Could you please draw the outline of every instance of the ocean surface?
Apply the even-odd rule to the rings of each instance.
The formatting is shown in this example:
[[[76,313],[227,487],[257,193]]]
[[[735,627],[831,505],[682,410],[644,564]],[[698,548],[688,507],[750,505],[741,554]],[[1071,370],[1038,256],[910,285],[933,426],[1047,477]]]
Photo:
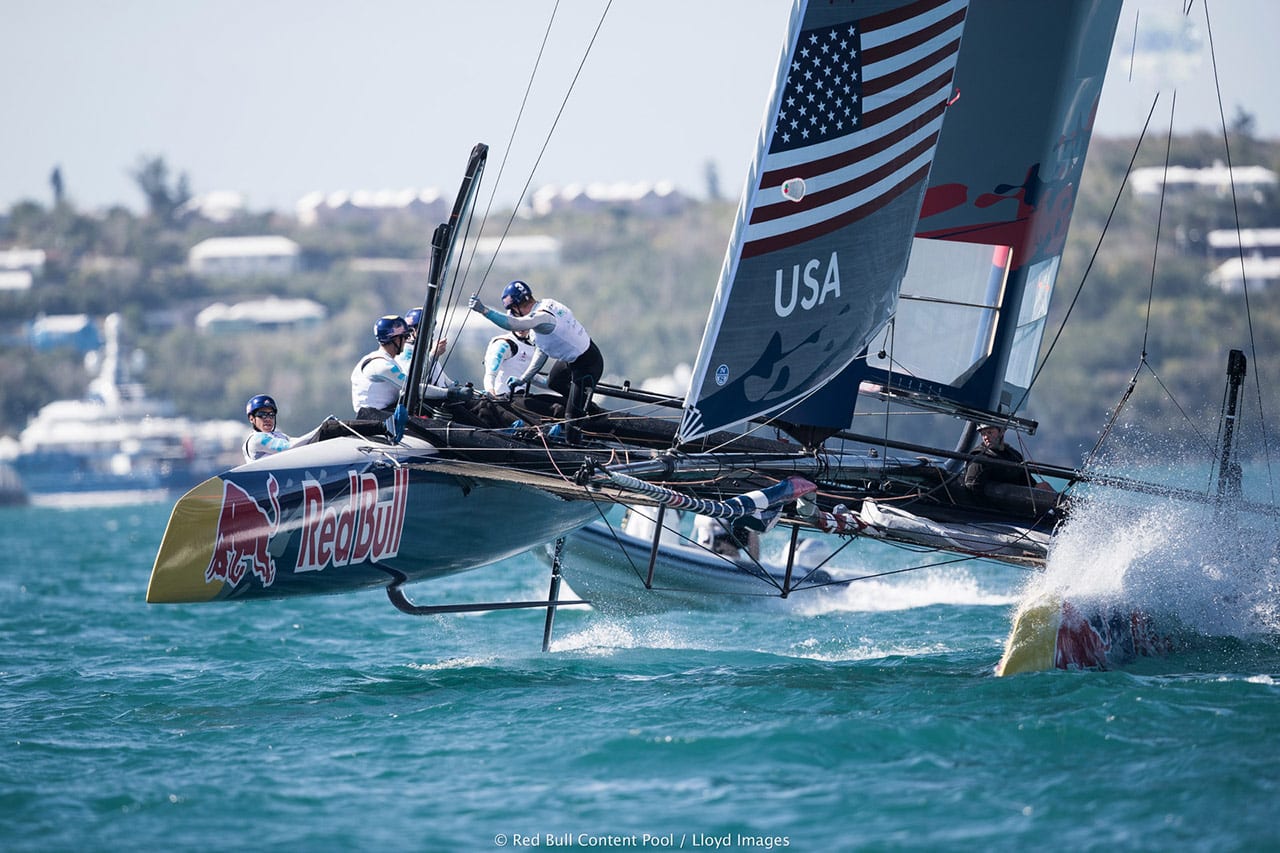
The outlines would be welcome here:
[[[203,605],[146,605],[143,592],[170,506],[154,504],[94,510],[0,509],[0,843],[5,851],[120,850],[434,851],[551,848],[873,850],[1265,850],[1280,847],[1280,647],[1262,609],[1277,596],[1225,596],[1205,579],[1241,569],[1213,551],[1196,552],[1194,522],[1153,518],[1139,528],[1140,547],[1079,535],[1048,573],[1069,577],[1143,563],[1138,594],[1156,595],[1202,634],[1172,657],[1113,672],[1047,672],[1003,679],[992,676],[1023,587],[1044,577],[984,562],[959,562],[861,581],[835,591],[702,611],[623,618],[581,607],[558,612],[550,652],[542,652],[543,610],[414,618],[394,610],[380,591],[320,599]],[[522,557],[440,583],[408,588],[416,602],[543,599],[548,575],[537,559]],[[939,558],[861,541],[838,555],[844,569],[865,573],[911,568]],[[1244,549],[1247,564],[1275,558]],[[1249,618],[1223,618],[1239,606]]]

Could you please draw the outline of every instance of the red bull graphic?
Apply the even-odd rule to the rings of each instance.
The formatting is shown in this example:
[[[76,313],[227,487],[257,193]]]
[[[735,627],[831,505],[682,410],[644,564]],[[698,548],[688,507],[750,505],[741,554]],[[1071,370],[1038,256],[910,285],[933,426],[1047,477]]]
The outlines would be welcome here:
[[[295,571],[319,571],[331,566],[337,567],[366,562],[377,562],[397,555],[403,530],[408,493],[409,473],[406,468],[396,468],[388,499],[380,501],[377,475],[349,473],[349,498],[326,504],[321,484],[315,481],[303,481],[303,516],[302,535]]]
[[[1055,666],[1061,669],[1106,669],[1126,663],[1139,656],[1164,657],[1173,651],[1173,639],[1157,631],[1149,615],[1139,610],[1126,611],[1105,609],[1092,611],[1088,617],[1069,602],[1063,602],[1061,622],[1057,634],[1056,643]]]
[[[273,512],[269,515],[250,494],[237,484],[229,480],[225,480],[213,554],[205,572],[205,582],[222,581],[234,586],[238,584],[248,569],[260,579],[264,587],[272,586],[276,573],[275,561],[268,550],[270,539],[278,530],[280,511],[278,496],[279,486],[273,474],[267,477],[267,494]]]

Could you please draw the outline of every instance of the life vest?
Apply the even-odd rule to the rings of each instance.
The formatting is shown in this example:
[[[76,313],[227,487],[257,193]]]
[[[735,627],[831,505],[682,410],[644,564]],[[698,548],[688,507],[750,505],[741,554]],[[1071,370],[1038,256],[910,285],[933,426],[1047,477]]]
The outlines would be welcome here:
[[[567,307],[553,299],[546,298],[538,301],[531,314],[546,313],[556,318],[555,327],[550,333],[540,333],[534,330],[534,339],[536,346],[550,357],[566,363],[572,362],[587,350],[591,341],[587,331]]]
[[[379,349],[364,356],[357,364],[351,374],[352,401],[353,411],[358,412],[363,408],[386,409],[398,400],[403,383],[403,377],[397,382],[396,375],[404,376],[403,372],[392,357],[383,350]],[[380,360],[386,365],[376,365],[376,369],[372,371],[366,369]]]
[[[500,335],[491,340],[486,350],[484,362],[486,389],[489,393],[500,394],[506,392],[508,378],[521,378],[533,361],[535,349],[532,344],[519,341],[515,335]],[[504,344],[510,347],[510,354],[503,356]]]

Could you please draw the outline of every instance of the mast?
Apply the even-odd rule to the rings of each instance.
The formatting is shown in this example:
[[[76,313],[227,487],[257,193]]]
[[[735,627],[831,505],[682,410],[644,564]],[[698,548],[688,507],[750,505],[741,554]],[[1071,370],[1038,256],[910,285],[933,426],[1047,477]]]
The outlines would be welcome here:
[[[1231,350],[1228,357],[1227,373],[1228,379],[1226,395],[1226,406],[1219,457],[1218,484],[1217,494],[1220,499],[1239,497],[1242,493],[1242,474],[1240,464],[1233,459],[1234,430],[1236,423],[1239,400],[1242,392],[1243,381],[1247,372],[1247,360],[1243,352],[1238,350]]]
[[[429,376],[432,365],[428,362],[435,336],[440,289],[461,250],[460,228],[470,218],[487,158],[488,146],[478,142],[471,151],[463,180],[448,221],[437,226],[432,237],[432,250],[422,317],[406,383],[392,419],[392,433],[398,441],[403,435],[404,425],[409,414],[419,412],[421,387],[424,375]]]

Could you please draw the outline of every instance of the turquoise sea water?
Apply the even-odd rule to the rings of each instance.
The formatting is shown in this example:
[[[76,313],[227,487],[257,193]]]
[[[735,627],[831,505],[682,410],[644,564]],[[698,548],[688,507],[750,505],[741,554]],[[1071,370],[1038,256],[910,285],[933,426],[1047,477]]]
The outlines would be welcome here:
[[[821,599],[621,619],[583,608],[559,612],[551,653],[541,652],[542,611],[415,617],[396,612],[380,592],[311,600],[182,606],[147,606],[142,597],[169,507],[155,505],[93,510],[0,509],[0,837],[4,850],[481,850],[539,848],[878,850],[1019,850],[1046,845],[1065,850],[1262,850],[1280,845],[1280,650],[1271,639],[1227,635],[1123,673],[1052,672],[1001,679],[992,676],[1025,573],[976,562],[869,582]],[[540,598],[546,595],[546,572],[533,558],[521,558],[410,592],[417,602]],[[918,557],[864,542],[848,558],[866,568],[908,565]]]

